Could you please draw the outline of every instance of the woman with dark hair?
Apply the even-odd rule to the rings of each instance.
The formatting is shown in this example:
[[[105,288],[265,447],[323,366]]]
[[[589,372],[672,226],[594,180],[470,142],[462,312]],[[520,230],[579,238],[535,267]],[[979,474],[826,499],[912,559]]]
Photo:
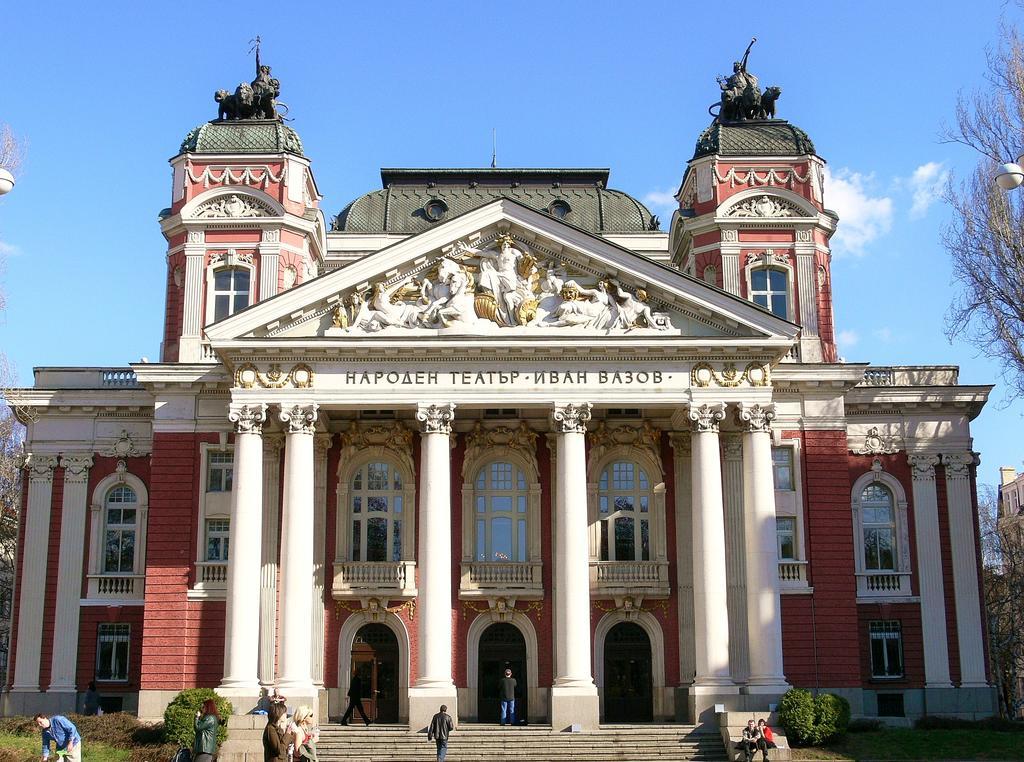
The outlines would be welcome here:
[[[288,762],[288,753],[289,747],[294,741],[294,737],[287,729],[287,716],[285,706],[281,703],[273,702],[268,709],[268,721],[263,734],[264,762]]]
[[[217,737],[219,726],[222,721],[217,709],[214,699],[208,699],[203,704],[201,710],[197,711],[194,721],[195,737],[192,748],[193,762],[213,762],[217,749]]]

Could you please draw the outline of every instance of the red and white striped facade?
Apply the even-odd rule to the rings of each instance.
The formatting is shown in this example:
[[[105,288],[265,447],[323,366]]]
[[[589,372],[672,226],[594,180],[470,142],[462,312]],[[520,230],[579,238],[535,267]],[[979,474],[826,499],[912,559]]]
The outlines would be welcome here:
[[[975,468],[970,428],[991,387],[959,385],[955,366],[876,367],[837,361],[829,241],[838,219],[826,208],[818,156],[705,156],[690,162],[670,231],[601,236],[514,201],[500,198],[413,235],[328,232],[308,160],[290,151],[184,154],[175,157],[172,205],[160,222],[167,244],[166,322],[161,361],[122,368],[41,368],[16,401],[28,434],[11,652],[3,706],[8,713],[72,709],[90,680],[144,717],[158,717],[177,690],[218,686],[244,710],[263,685],[319,701],[322,715],[339,716],[365,627],[383,624],[393,639],[397,719],[419,727],[443,700],[466,720],[482,715],[482,648],[493,625],[512,625],[521,637],[529,717],[559,727],[620,719],[617,699],[639,695],[654,719],[704,720],[715,704],[763,710],[791,685],[840,691],[858,714],[992,713],[980,593]],[[467,242],[484,247],[504,234],[538,263],[557,260],[572,278],[606,277],[669,317],[670,329],[506,326],[356,330],[347,295],[429,267]],[[753,305],[759,271],[780,273],[784,314]],[[644,674],[611,674],[628,637]],[[246,288],[216,285],[226,271],[244,273]],[[216,295],[243,300],[217,321]],[[386,467],[387,486],[375,498],[369,485]]]

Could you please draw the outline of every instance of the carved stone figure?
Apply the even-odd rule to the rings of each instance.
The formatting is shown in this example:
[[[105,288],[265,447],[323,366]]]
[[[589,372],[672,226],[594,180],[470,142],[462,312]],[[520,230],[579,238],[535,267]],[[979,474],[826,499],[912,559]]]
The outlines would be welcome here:
[[[257,76],[253,81],[251,87],[253,95],[253,118],[277,119],[276,99],[280,94],[280,81],[270,76],[271,67],[262,64],[259,68]]]
[[[776,110],[775,103],[780,96],[782,91],[780,87],[776,86],[768,86],[760,97],[760,109],[756,118],[767,119],[774,119]]]
[[[555,311],[548,325],[555,326],[576,326],[596,328],[609,328],[615,324],[614,306],[609,291],[611,284],[607,281],[600,281],[594,289],[584,288],[572,279],[564,284],[561,294],[563,301]]]
[[[422,300],[425,304],[419,317],[423,324],[433,327],[438,324],[444,327],[450,327],[457,323],[474,323],[477,318],[472,291],[472,278],[466,270],[453,260],[444,257],[438,267],[438,280],[437,284],[425,279],[422,290]]]
[[[612,295],[616,305],[617,313],[612,327],[628,329],[639,327],[647,327],[659,330],[666,330],[671,328],[671,321],[667,315],[653,313],[650,307],[646,303],[647,297],[646,290],[638,289],[635,297],[627,292],[619,285],[615,283]]]
[[[252,87],[244,82],[239,84],[233,94],[226,90],[218,90],[215,94],[215,101],[219,104],[218,119],[247,119],[252,117],[254,112],[254,95]]]
[[[752,46],[756,41],[756,37],[752,39],[740,61],[734,62],[732,74],[726,78],[718,77],[717,81],[722,92],[717,117],[718,121],[738,121],[775,118],[775,102],[781,94],[781,88],[774,86],[768,87],[762,94],[757,77],[747,69],[747,63]]]
[[[219,105],[218,120],[259,119],[279,119],[277,98],[280,94],[280,81],[271,76],[271,68],[260,63],[260,40],[257,36],[254,48],[256,56],[256,78],[250,83],[241,82],[232,94],[226,90],[218,90],[215,94],[215,100]]]
[[[477,300],[477,314],[501,325],[525,325],[536,313],[536,301],[533,294],[531,281],[537,274],[535,261],[529,253],[516,246],[513,238],[505,233],[497,237],[495,250],[462,249],[462,253],[479,256],[480,262],[480,272],[478,292],[493,297],[493,306],[488,299]]]

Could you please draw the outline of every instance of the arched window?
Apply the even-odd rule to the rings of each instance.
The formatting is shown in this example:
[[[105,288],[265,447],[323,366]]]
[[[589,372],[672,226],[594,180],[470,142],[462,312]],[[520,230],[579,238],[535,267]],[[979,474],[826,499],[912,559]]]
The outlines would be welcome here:
[[[768,267],[760,267],[750,271],[751,299],[774,314],[784,319],[789,319],[789,300],[788,275],[786,271],[780,268]]]
[[[717,268],[713,265],[706,265],[703,271],[703,280],[712,285],[717,285]]]
[[[475,481],[475,547],[474,558],[478,561],[507,562],[525,562],[528,558],[528,495],[526,478],[521,468],[511,462],[495,461],[485,465],[478,471]]]
[[[138,499],[134,490],[125,484],[113,488],[106,494],[103,511],[104,537],[104,551],[102,572],[106,574],[133,574],[135,569],[135,557],[138,526],[137,515]]]
[[[402,560],[403,540],[404,496],[401,472],[391,462],[382,460],[365,463],[356,470],[352,478],[350,495],[351,537],[350,553],[352,561],[384,562]]]
[[[651,560],[650,524],[651,520],[651,487],[647,472],[638,464],[631,461],[614,461],[606,466],[601,473],[598,486],[598,504],[600,524],[600,561],[614,561]]]
[[[864,561],[864,571],[894,571],[898,569],[897,546],[897,530],[893,496],[887,487],[879,483],[868,484],[861,494],[861,502]]]
[[[213,320],[218,321],[231,315],[250,305],[250,270],[242,267],[229,267],[216,270],[213,275]]]

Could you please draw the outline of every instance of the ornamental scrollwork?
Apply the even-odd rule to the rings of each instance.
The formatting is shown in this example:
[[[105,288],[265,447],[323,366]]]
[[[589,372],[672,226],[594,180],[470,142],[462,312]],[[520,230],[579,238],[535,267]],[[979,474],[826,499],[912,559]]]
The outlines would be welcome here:
[[[455,403],[431,404],[421,403],[417,409],[416,418],[421,424],[421,432],[425,434],[451,434]]]
[[[261,403],[256,404],[231,404],[228,419],[235,425],[235,429],[238,434],[261,434],[263,424],[266,419],[267,404]]]
[[[706,403],[698,406],[691,405],[688,410],[687,417],[692,422],[694,431],[698,433],[718,433],[720,422],[725,418],[725,403]]]
[[[494,428],[485,428],[481,422],[477,421],[472,429],[467,435],[466,441],[467,447],[467,460],[471,458],[470,453],[480,450],[492,449],[496,447],[505,447],[518,451],[528,458],[532,460],[536,451],[537,433],[532,430],[525,421],[520,421],[519,427],[498,426]]]
[[[935,466],[939,465],[940,459],[938,455],[929,453],[911,454],[907,456],[912,470],[912,479],[915,481],[934,481],[935,477]]]
[[[279,414],[279,418],[282,423],[287,424],[289,434],[314,434],[318,413],[319,405],[315,402],[305,404],[298,404],[282,408]]]
[[[591,404],[587,402],[577,404],[571,403],[556,405],[553,410],[552,415],[556,431],[562,433],[585,433],[587,423],[591,418]]]
[[[720,371],[707,362],[701,362],[694,365],[691,371],[691,385],[700,388],[707,388],[713,385],[725,388],[732,388],[739,387],[745,382],[752,387],[766,387],[770,385],[770,369],[768,365],[752,362],[747,364],[741,373],[733,363],[725,363]]]
[[[273,210],[263,203],[247,195],[231,194],[219,197],[203,204],[195,210],[192,217],[199,219],[224,219],[270,217],[276,216]]]
[[[279,364],[271,364],[267,372],[263,374],[254,363],[244,363],[237,368],[235,374],[235,385],[243,389],[251,389],[257,387],[268,389],[279,389],[290,385],[295,388],[312,388],[314,380],[314,371],[307,363],[298,363],[285,373]]]
[[[60,464],[64,469],[64,476],[65,482],[71,481],[84,482],[88,481],[88,473],[93,464],[93,460],[92,456],[88,454],[82,455],[74,455],[64,454],[60,460]]]
[[[759,404],[751,404],[740,402],[736,413],[740,421],[744,424],[748,432],[771,432],[772,422],[776,416],[775,403]]]
[[[970,472],[970,468],[975,462],[975,458],[974,453],[948,453],[942,454],[941,459],[944,466],[947,479],[965,479],[969,478]]]
[[[660,453],[661,433],[647,419],[639,426],[632,426],[624,425],[609,427],[605,421],[601,419],[589,434],[590,443],[596,453],[601,452],[616,446],[631,446],[647,451],[656,461],[660,461]]]
[[[25,467],[28,471],[30,481],[51,481],[53,476],[53,469],[57,467],[59,461],[56,456],[40,456],[29,453],[25,458]]]
[[[856,454],[863,455],[874,455],[893,454],[899,451],[893,436],[889,435],[883,436],[878,427],[871,427],[865,435],[862,447],[852,451]]]
[[[790,202],[765,194],[750,198],[732,207],[725,213],[724,217],[745,218],[778,218],[801,217],[806,216],[804,212],[795,205]]]

